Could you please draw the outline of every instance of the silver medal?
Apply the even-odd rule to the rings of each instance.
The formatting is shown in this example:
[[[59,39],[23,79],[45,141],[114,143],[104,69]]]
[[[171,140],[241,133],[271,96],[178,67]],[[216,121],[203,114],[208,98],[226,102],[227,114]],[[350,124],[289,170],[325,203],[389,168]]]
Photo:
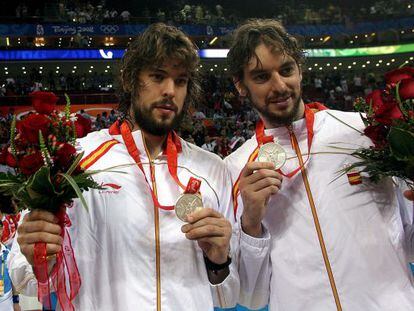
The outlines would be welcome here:
[[[203,208],[203,204],[201,196],[198,194],[183,193],[178,199],[175,205],[175,212],[178,218],[183,221],[186,222],[187,220],[187,216],[193,212],[194,212],[202,208]]]
[[[257,158],[258,162],[270,162],[274,164],[275,165],[275,169],[280,169],[284,164],[286,160],[286,153],[284,149],[280,144],[272,142],[264,144],[260,147]]]

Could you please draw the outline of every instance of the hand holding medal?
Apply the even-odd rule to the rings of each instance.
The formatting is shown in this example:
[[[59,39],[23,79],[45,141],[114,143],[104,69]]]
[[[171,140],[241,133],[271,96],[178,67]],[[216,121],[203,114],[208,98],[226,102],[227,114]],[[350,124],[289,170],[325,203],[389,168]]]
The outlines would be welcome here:
[[[244,208],[241,222],[243,231],[252,236],[261,236],[262,232],[261,222],[265,215],[266,207],[271,195],[276,194],[280,189],[283,176],[291,178],[297,174],[305,165],[309,159],[310,155],[314,132],[313,133],[314,114],[310,108],[305,107],[305,118],[307,130],[307,135],[308,155],[305,161],[292,171],[288,173],[283,173],[281,169],[286,160],[286,152],[280,144],[274,142],[273,136],[266,136],[265,134],[263,121],[259,121],[256,126],[256,139],[259,146],[250,157],[240,176],[239,185],[240,192],[243,202]],[[295,136],[291,135],[292,144],[297,144]],[[255,160],[256,158],[258,162],[251,162]]]
[[[262,234],[262,230],[261,223],[265,215],[267,207],[267,204],[271,196],[277,193],[280,189],[283,177],[280,173],[276,171],[273,163],[265,162],[248,162],[242,171],[240,178],[239,185],[240,192],[243,202],[244,207],[241,222],[243,231],[251,236],[260,237]]]
[[[203,208],[190,214],[187,217],[188,224],[183,225],[181,229],[187,239],[196,241],[208,259],[215,264],[220,265],[226,263],[228,259],[230,244],[230,240],[232,232],[232,227],[230,223],[222,214],[211,208]]]

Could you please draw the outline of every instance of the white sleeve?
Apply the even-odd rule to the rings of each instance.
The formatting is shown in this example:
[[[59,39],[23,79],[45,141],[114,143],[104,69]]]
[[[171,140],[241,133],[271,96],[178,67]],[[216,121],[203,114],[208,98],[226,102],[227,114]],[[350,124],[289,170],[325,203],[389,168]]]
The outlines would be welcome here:
[[[237,257],[235,252],[237,248],[236,244],[237,234],[233,228],[231,243],[231,252],[232,262],[229,267],[230,272],[224,281],[219,284],[210,284],[211,291],[213,298],[214,306],[218,308],[234,308],[237,304],[239,300],[239,294],[240,282],[238,272],[238,266]]]
[[[27,296],[37,296],[37,281],[33,272],[32,266],[30,264],[27,260],[25,256],[21,253],[19,243],[18,245],[17,238],[18,234],[17,231],[13,241],[12,247],[7,260],[7,265],[10,277],[13,285],[16,291],[23,294]],[[21,220],[23,219],[25,213],[22,213]]]
[[[414,202],[408,200],[404,197],[403,192],[409,188],[401,180],[396,188],[396,194],[400,213],[403,227],[404,231],[405,245],[407,256],[409,262],[414,262],[414,206]]]
[[[217,177],[217,181],[222,182],[222,184],[218,183],[220,188],[219,203],[220,203],[219,210],[231,223],[233,228],[232,237],[230,243],[230,255],[232,258],[232,262],[229,267],[230,273],[220,284],[210,284],[210,287],[213,298],[214,306],[218,308],[234,308],[238,302],[239,298],[239,293],[240,283],[238,273],[238,266],[236,252],[237,254],[237,228],[235,224],[233,212],[233,206],[231,196],[231,181],[227,169],[223,169],[220,176]]]
[[[240,221],[243,209],[243,203],[239,195],[233,200],[237,200],[238,205],[236,218],[237,222],[236,226],[237,230],[237,246],[236,253],[240,283],[240,291],[238,304],[249,309],[257,310],[265,307],[268,305],[270,294],[270,281],[272,268],[270,258],[270,252],[271,236],[267,229],[263,224],[263,236],[259,238],[252,237],[243,232]],[[231,157],[226,157],[225,162],[227,167],[232,174],[233,179],[232,182],[234,184],[240,173],[240,166],[243,161],[239,159],[235,159]],[[233,185],[232,191],[235,190]]]
[[[267,229],[263,225],[263,237],[259,238],[251,237],[242,231],[239,220],[238,224],[240,236],[239,239],[239,266],[240,288],[240,294],[239,303],[240,305],[254,310],[263,308],[268,305],[270,293],[270,283],[272,267],[271,268],[270,253],[270,235]]]

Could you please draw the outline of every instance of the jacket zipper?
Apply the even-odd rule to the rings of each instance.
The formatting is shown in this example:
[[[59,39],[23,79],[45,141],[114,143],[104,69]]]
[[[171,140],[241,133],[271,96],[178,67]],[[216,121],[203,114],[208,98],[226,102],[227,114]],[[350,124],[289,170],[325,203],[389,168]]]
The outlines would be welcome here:
[[[288,126],[288,129],[291,140],[292,147],[293,147],[298,157],[299,164],[301,168],[302,177],[308,198],[318,238],[319,242],[330,284],[335,303],[338,311],[342,311],[341,303],[337,289],[333,273],[329,259],[324,240],[323,235],[319,221],[317,212],[312,193],[311,191],[306,169],[304,166],[302,155],[297,139],[293,131],[291,126]]]
[[[154,203],[154,221],[155,229],[154,233],[155,239],[156,263],[156,303],[157,311],[161,311],[161,281],[160,258],[160,241],[159,218],[159,213],[158,208]],[[153,159],[151,157],[146,145],[144,136],[142,134],[142,137],[146,153],[150,163],[150,172],[151,178],[152,188],[156,197],[158,197],[157,193],[157,189],[155,176],[154,163]]]

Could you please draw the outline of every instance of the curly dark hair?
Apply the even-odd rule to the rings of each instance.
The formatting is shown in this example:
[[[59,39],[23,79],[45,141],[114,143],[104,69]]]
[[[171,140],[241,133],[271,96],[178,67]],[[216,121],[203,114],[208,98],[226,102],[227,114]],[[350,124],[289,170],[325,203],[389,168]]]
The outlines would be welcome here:
[[[138,78],[142,70],[162,65],[167,61],[174,59],[180,61],[184,67],[188,70],[189,76],[185,106],[188,107],[197,102],[200,98],[201,90],[197,68],[199,63],[199,58],[196,46],[192,42],[183,32],[175,27],[166,25],[162,23],[157,23],[150,26],[140,35],[136,39],[132,41],[121,61],[120,80],[121,89],[119,93],[120,100],[119,111],[124,114],[128,114],[131,105],[139,96],[140,82]]]
[[[248,63],[253,56],[260,65],[260,61],[256,55],[255,50],[258,45],[263,44],[272,49],[273,52],[279,52],[284,53],[292,57],[300,68],[305,60],[303,49],[299,45],[296,39],[287,33],[285,29],[280,22],[270,19],[250,19],[237,28],[234,33],[231,47],[227,56],[227,60],[229,65],[230,74],[234,77],[236,81],[243,81],[243,69]]]

